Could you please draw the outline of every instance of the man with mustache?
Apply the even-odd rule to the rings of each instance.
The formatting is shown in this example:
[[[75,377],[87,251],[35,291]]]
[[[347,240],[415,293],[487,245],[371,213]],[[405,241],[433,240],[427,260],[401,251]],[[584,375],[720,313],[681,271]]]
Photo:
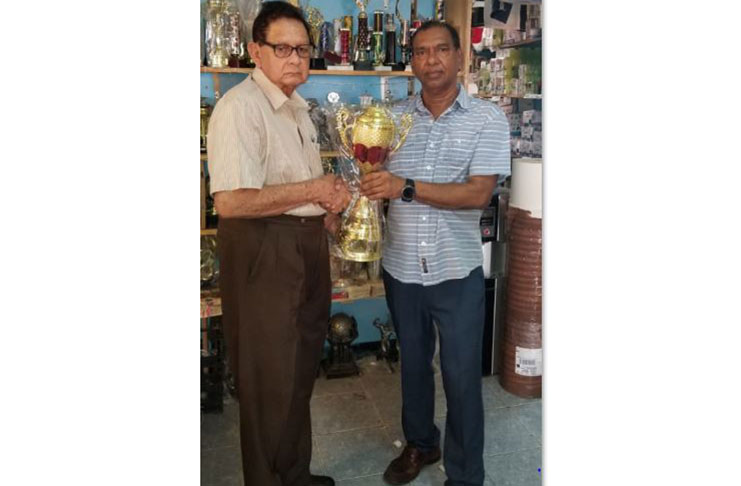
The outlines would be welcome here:
[[[390,159],[386,170],[364,176],[361,187],[363,193],[371,199],[390,199],[387,220],[388,233],[383,252],[384,281],[387,301],[400,343],[402,383],[402,425],[407,443],[401,455],[389,464],[383,479],[394,486],[411,482],[423,467],[440,459],[440,432],[434,423],[434,377],[432,362],[435,350],[435,323],[440,337],[440,359],[447,406],[444,464],[447,477],[446,486],[482,486],[485,475],[483,461],[484,426],[481,381],[481,368],[485,294],[479,222],[482,208],[488,206],[499,177],[510,173],[510,147],[508,122],[504,113],[495,104],[470,97],[456,80],[462,64],[459,35],[453,27],[443,22],[429,20],[418,29],[411,40],[412,70],[423,86],[421,92],[397,109],[413,113],[414,123],[405,143]]]

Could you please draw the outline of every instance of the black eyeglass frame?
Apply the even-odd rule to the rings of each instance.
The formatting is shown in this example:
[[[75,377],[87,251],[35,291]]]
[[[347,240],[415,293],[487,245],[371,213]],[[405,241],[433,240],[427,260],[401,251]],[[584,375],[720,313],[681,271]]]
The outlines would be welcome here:
[[[275,44],[265,41],[260,41],[259,44],[264,45],[271,47],[276,57],[283,59],[291,57],[291,56],[295,50],[298,57],[302,59],[306,59],[311,57],[312,52],[314,48],[314,45],[310,43],[296,46],[292,46],[287,44]],[[279,47],[287,47],[291,49],[287,56],[279,56],[276,49]],[[299,51],[299,48],[309,47],[307,56],[302,56]]]

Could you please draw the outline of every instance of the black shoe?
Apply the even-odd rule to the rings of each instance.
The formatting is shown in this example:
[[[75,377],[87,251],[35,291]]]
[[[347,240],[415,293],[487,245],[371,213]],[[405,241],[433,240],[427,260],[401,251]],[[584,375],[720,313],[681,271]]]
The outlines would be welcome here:
[[[440,460],[441,454],[439,446],[427,452],[423,452],[413,446],[407,445],[400,456],[393,460],[389,465],[384,473],[383,478],[388,484],[395,485],[402,485],[410,482],[416,478],[423,467],[434,463]]]
[[[330,476],[313,475],[313,473],[310,477],[310,486],[335,486],[335,482]]]

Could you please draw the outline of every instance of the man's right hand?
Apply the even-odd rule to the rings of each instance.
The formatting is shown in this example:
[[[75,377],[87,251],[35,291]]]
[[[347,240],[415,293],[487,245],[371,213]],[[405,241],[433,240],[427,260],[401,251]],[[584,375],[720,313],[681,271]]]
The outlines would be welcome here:
[[[329,174],[315,180],[317,187],[317,197],[315,202],[320,205],[329,212],[334,213],[339,213],[348,205],[351,199],[351,195],[341,177]]]

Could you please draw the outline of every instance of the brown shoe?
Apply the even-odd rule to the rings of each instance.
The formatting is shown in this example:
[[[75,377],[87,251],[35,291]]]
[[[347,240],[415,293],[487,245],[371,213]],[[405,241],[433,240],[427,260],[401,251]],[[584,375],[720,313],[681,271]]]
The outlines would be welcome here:
[[[423,467],[436,462],[441,458],[441,452],[439,447],[427,452],[423,452],[414,446],[407,445],[404,449],[401,455],[392,461],[387,468],[383,476],[384,480],[391,485],[402,485],[410,482],[416,478]]]

